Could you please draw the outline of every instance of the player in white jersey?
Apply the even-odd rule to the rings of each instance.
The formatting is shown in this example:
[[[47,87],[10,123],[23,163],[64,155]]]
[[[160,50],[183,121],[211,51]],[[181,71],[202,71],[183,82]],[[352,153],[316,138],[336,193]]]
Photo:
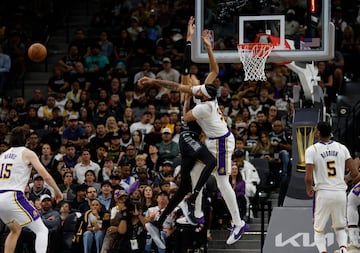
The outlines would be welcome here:
[[[208,50],[210,69],[209,74],[206,79],[210,83],[196,86],[190,86],[173,82],[143,77],[138,81],[138,85],[160,85],[166,88],[179,91],[190,94],[200,101],[193,109],[187,111],[183,118],[187,122],[196,121],[200,126],[207,137],[205,143],[208,149],[217,159],[217,163],[215,175],[218,187],[228,208],[232,218],[233,226],[229,237],[226,242],[232,244],[239,240],[244,232],[248,229],[248,225],[240,217],[240,213],[237,204],[235,193],[229,181],[229,174],[231,170],[231,159],[235,146],[235,141],[234,137],[227,127],[223,115],[218,106],[216,98],[217,94],[217,89],[212,83],[218,73],[218,66],[214,57],[209,40],[204,39],[205,46]]]
[[[63,197],[62,193],[54,180],[41,163],[35,153],[29,149],[23,146],[26,140],[24,128],[20,127],[16,127],[12,131],[10,142],[10,148],[0,155],[0,218],[8,227],[10,231],[6,239],[4,253],[13,253],[15,249],[18,238],[21,232],[22,227],[26,226],[34,232],[36,236],[35,245],[35,249],[37,253],[45,253],[47,249],[48,239],[48,230],[42,221],[39,213],[30,203],[26,198],[24,194],[25,187],[27,186],[32,169],[36,170],[50,186],[54,189],[56,201],[61,201]]]
[[[339,248],[340,253],[347,253],[347,236],[345,228],[347,224],[346,215],[346,196],[347,182],[354,178],[358,175],[358,171],[348,150],[344,145],[330,139],[331,133],[331,126],[326,122],[319,122],[316,127],[315,134],[319,141],[307,148],[305,153],[306,169],[305,182],[307,195],[314,198],[314,218],[313,222],[314,234],[314,241],[320,253],[326,253],[326,242],[324,230],[330,215],[332,219],[332,226],[334,229]],[[351,171],[345,177],[345,168],[347,168]]]

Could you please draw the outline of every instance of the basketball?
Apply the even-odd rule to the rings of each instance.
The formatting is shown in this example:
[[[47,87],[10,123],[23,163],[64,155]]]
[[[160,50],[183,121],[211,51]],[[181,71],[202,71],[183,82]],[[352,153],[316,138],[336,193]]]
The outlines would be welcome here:
[[[44,61],[47,55],[47,50],[45,46],[43,44],[39,43],[35,43],[31,45],[28,50],[28,55],[29,59],[33,61],[34,62],[38,63]]]

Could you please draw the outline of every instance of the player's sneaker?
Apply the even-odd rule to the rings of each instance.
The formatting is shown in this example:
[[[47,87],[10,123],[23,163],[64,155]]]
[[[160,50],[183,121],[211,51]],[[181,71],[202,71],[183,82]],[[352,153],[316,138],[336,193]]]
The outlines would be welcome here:
[[[179,218],[175,221],[178,223],[184,225],[189,225],[196,226],[197,224],[197,223],[192,221],[185,216],[180,218]]]
[[[230,245],[234,243],[240,239],[243,233],[249,229],[249,225],[246,223],[245,222],[243,226],[241,226],[233,225],[233,226],[231,230],[230,235],[226,242],[229,246]]]
[[[191,205],[189,205],[187,200],[184,200],[180,202],[178,206],[180,207],[183,213],[186,218],[188,223],[196,225],[197,224],[196,220],[194,216],[194,214],[191,210],[195,208]],[[185,223],[181,223],[177,221],[178,223],[183,224]]]
[[[148,231],[158,248],[162,249],[166,249],[166,245],[165,244],[161,238],[160,236],[160,232],[159,228],[150,222],[147,222],[145,225],[147,231]]]
[[[341,247],[339,250],[335,250],[334,253],[348,253],[347,248],[345,247]]]

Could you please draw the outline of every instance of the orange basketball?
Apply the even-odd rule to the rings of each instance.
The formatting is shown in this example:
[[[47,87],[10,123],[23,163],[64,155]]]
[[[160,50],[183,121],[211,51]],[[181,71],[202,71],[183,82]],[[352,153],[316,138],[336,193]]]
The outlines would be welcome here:
[[[39,43],[34,43],[29,47],[28,51],[28,55],[29,59],[33,61],[38,63],[44,61],[47,55],[47,50],[45,46],[43,44]]]

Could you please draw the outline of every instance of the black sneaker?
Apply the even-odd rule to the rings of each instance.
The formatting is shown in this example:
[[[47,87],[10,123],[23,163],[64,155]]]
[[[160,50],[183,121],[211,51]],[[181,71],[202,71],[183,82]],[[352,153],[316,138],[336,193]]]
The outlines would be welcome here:
[[[196,220],[195,213],[195,203],[191,201],[188,199],[187,198],[186,203],[188,207],[188,213],[187,217],[193,222],[196,222],[197,218]]]

